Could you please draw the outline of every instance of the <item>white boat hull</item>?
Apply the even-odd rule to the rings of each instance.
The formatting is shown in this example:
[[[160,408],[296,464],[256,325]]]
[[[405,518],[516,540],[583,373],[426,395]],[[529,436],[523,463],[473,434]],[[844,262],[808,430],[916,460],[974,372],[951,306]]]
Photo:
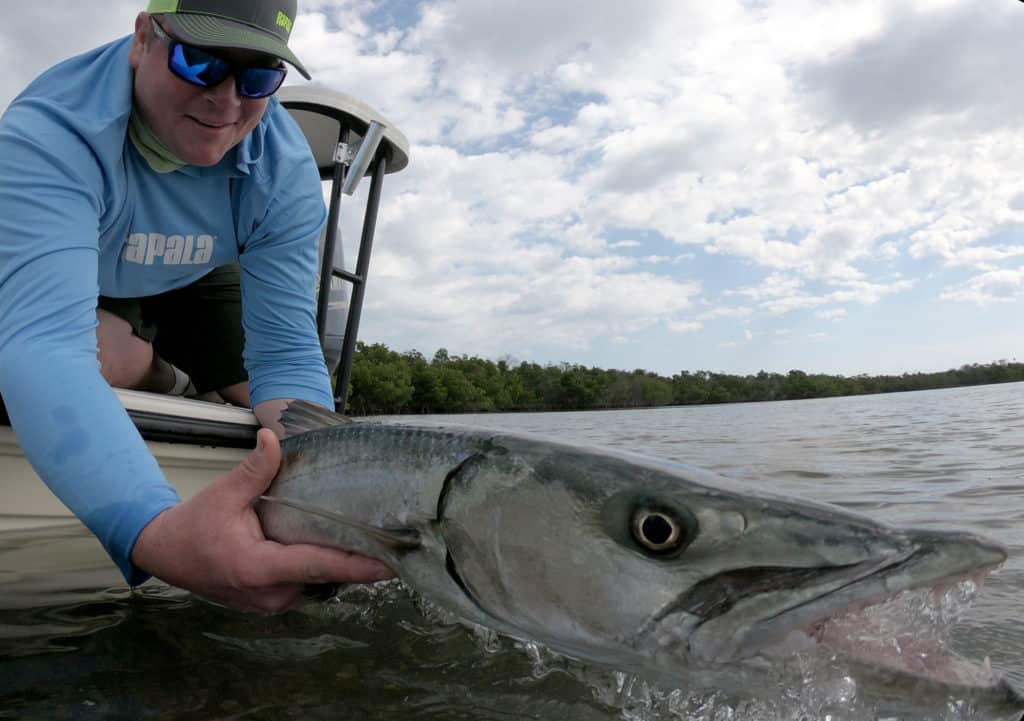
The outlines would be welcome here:
[[[60,576],[64,585],[76,574],[90,578],[89,585],[116,584],[120,576],[98,542],[40,479],[23,454],[11,426],[0,426],[0,521],[0,582],[33,580],[31,587],[38,591],[38,583]],[[250,411],[223,405],[130,391],[118,391],[118,395],[147,439],[147,443],[170,482],[184,499],[192,496],[234,467],[247,455],[246,438],[254,438],[258,424]]]
[[[0,498],[4,499],[0,511],[0,532],[44,528],[50,526],[62,526],[77,520],[41,480],[23,455],[11,428],[0,426]],[[190,497],[241,461],[247,453],[242,449],[226,448],[151,441],[148,445],[171,483],[183,498]]]

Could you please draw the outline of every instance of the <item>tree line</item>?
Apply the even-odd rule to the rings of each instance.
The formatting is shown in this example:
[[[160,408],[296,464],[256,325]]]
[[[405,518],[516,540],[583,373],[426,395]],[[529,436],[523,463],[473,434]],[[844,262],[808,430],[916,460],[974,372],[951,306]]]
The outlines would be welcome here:
[[[383,344],[358,342],[351,377],[348,411],[352,415],[582,410],[782,400],[883,393],[1024,381],[1024,363],[1006,362],[967,365],[941,372],[870,376],[844,376],[806,373],[796,369],[784,374],[764,372],[744,376],[706,371],[683,371],[668,378],[642,369],[630,371],[601,369],[572,364],[546,365],[524,362],[514,365],[505,360],[493,361],[472,356],[450,354],[442,348],[429,360],[416,350],[398,354]]]

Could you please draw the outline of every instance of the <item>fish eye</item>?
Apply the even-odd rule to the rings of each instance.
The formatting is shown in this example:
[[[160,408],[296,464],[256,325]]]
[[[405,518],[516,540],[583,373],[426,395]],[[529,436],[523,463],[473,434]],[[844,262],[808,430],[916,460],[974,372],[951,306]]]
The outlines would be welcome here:
[[[656,554],[665,554],[678,550],[689,541],[684,524],[673,513],[663,510],[647,508],[642,508],[634,511],[632,526],[632,533],[634,540],[647,550]]]

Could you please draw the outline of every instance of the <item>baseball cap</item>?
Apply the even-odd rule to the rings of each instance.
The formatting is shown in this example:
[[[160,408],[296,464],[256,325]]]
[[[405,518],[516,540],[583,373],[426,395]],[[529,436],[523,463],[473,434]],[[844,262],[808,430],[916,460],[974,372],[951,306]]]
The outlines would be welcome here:
[[[287,45],[297,11],[297,0],[150,0],[147,13],[160,15],[161,22],[182,42],[200,47],[243,49],[269,54],[294,66],[308,80],[311,76]]]

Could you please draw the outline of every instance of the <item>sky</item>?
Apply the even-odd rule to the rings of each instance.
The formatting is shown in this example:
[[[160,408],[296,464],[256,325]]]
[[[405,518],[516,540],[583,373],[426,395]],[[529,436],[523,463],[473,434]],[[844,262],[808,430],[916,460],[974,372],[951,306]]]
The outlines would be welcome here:
[[[1021,76],[1024,3],[1010,0],[423,0],[302,0],[290,44],[320,85],[356,96],[381,113],[411,141],[410,165],[385,181],[359,339],[431,357],[437,349],[485,358],[651,371],[668,376],[686,369],[736,373],[805,371],[847,375],[938,371],[970,363],[1024,360],[1024,81]],[[34,76],[64,58],[129,33],[144,0],[36,1],[6,16],[0,35],[0,109]],[[343,235],[352,262],[366,184],[342,205]]]

